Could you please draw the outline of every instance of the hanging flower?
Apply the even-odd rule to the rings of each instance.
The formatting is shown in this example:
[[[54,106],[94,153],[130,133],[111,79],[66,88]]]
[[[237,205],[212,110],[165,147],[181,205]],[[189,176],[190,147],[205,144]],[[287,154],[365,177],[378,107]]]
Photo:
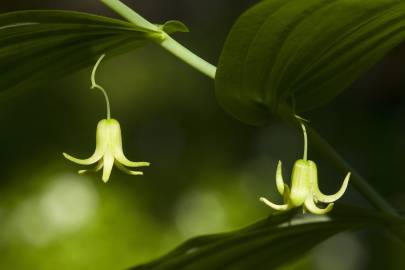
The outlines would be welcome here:
[[[103,169],[102,181],[107,182],[109,179],[113,165],[115,164],[118,168],[126,173],[133,175],[141,175],[144,173],[140,171],[132,171],[125,167],[142,167],[151,165],[147,162],[135,162],[128,160],[123,151],[122,146],[122,138],[120,125],[118,121],[110,117],[110,105],[107,93],[102,87],[95,82],[95,73],[99,64],[105,55],[102,55],[98,60],[93,69],[91,79],[92,84],[91,89],[98,89],[103,93],[106,101],[107,113],[107,119],[103,119],[98,123],[96,133],[96,148],[94,154],[90,157],[86,159],[79,159],[64,153],[63,154],[66,159],[81,165],[90,165],[98,162],[95,168],[88,170],[79,170],[79,175],[91,171],[97,171]]]
[[[276,184],[278,192],[283,196],[284,204],[280,205],[272,203],[267,199],[261,196],[260,200],[273,209],[280,211],[285,211],[297,207],[303,207],[303,211],[315,214],[325,214],[332,210],[335,201],[339,199],[343,195],[347,188],[351,173],[349,172],[346,176],[340,189],[336,194],[330,195],[326,195],[321,192],[318,185],[317,165],[312,161],[307,159],[307,138],[305,126],[301,123],[303,129],[305,146],[304,147],[304,158],[296,161],[294,165],[291,177],[291,188],[286,184],[284,183],[282,175],[282,162],[279,160],[276,173]],[[317,205],[318,202],[327,203],[328,205],[324,208],[319,208]]]
[[[114,119],[103,119],[97,124],[96,139],[96,148],[94,154],[90,157],[86,159],[79,159],[71,156],[63,152],[64,157],[71,161],[81,165],[90,165],[98,162],[95,168],[91,170],[80,170],[79,173],[82,174],[89,171],[98,171],[103,168],[102,181],[107,182],[110,176],[113,165],[115,164],[117,168],[131,175],[142,175],[142,171],[133,171],[126,168],[125,166],[132,167],[141,167],[151,165],[147,162],[134,162],[127,159],[123,152],[122,145],[121,129],[118,121]]]

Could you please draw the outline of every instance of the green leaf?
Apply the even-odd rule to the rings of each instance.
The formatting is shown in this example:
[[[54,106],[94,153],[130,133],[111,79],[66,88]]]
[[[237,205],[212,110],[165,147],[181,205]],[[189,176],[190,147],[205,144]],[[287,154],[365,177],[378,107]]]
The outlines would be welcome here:
[[[343,231],[374,226],[397,227],[405,225],[403,220],[368,211],[368,210],[338,205],[331,213],[330,218],[323,216],[296,215],[297,211],[292,211],[273,216],[237,231],[227,233],[197,237],[186,242],[168,254],[152,262],[132,268],[134,270],[220,270],[273,269],[285,263],[290,262],[306,253],[309,249],[331,236]]]
[[[48,81],[93,64],[98,57],[104,53],[112,55],[124,52],[143,45],[148,40],[152,40],[154,32],[120,20],[80,12],[47,10],[23,11],[0,14],[0,91],[37,86]]]
[[[289,106],[295,98],[297,112],[313,109],[331,100],[368,70],[394,47],[403,42],[405,35],[405,1],[396,0],[265,0],[252,7],[239,18],[233,27],[226,41],[219,63],[216,80],[216,94],[223,107],[236,118],[248,123],[258,125],[265,124],[271,114],[279,113]]]
[[[189,32],[189,29],[183,22],[175,20],[171,20],[166,22],[161,26],[162,30],[168,34],[171,34],[177,32]]]

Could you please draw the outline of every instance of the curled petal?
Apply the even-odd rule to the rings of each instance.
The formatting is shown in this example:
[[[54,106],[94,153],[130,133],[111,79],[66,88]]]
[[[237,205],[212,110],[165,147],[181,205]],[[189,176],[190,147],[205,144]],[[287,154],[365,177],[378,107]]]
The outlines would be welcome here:
[[[66,153],[63,153],[63,156],[67,159],[75,163],[82,165],[90,165],[98,161],[102,157],[102,153],[96,149],[96,150],[92,156],[86,159],[80,159],[73,157]]]
[[[125,173],[132,175],[143,175],[143,172],[139,171],[133,171],[128,169],[124,166],[118,162],[115,162],[116,167]]]
[[[314,198],[307,198],[304,204],[304,205],[307,211],[311,213],[320,215],[325,214],[329,212],[333,209],[333,203],[328,204],[326,208],[322,209],[322,208],[317,207],[313,199]]]
[[[109,153],[104,155],[103,165],[104,165],[103,171],[102,180],[106,183],[109,179],[114,162],[114,156]]]
[[[78,173],[80,174],[84,174],[88,172],[96,172],[100,170],[101,170],[101,169],[103,166],[103,161],[101,160],[99,160],[98,163],[95,168],[86,170],[79,170]]]
[[[282,162],[280,161],[279,160],[276,172],[276,184],[278,192],[283,196],[284,192],[284,188],[285,186],[282,175]]]
[[[314,191],[314,196],[316,199],[318,201],[326,203],[330,203],[335,201],[337,200],[343,195],[347,188],[351,173],[349,172],[346,176],[342,185],[338,192],[332,195],[326,195],[324,194],[320,191],[318,186],[316,185],[312,188],[314,188],[313,193]]]
[[[116,151],[115,155],[115,159],[122,164],[129,167],[139,167],[150,166],[150,163],[148,162],[135,162],[128,160],[122,151],[121,149],[120,151]]]
[[[261,197],[260,200],[261,201],[270,207],[276,210],[280,211],[284,211],[289,209],[288,204],[278,205],[271,202],[265,198],[263,197]]]

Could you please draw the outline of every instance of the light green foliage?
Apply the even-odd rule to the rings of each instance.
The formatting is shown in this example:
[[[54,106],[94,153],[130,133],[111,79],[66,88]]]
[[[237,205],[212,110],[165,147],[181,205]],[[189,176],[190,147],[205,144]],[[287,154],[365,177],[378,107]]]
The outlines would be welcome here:
[[[228,37],[219,62],[216,83],[217,96],[224,109],[238,119],[250,124],[258,125],[265,124],[272,113],[283,113],[289,103],[289,99],[294,99],[297,111],[307,111],[331,100],[378,61],[391,49],[405,39],[405,1],[395,0],[266,0],[259,3],[244,13],[234,25]]]

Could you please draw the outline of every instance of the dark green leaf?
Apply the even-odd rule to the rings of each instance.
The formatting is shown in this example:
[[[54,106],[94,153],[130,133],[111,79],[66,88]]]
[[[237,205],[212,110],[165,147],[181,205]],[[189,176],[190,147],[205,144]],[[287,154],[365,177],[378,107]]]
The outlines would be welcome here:
[[[259,270],[272,269],[291,261],[304,254],[311,248],[334,234],[347,230],[373,226],[396,226],[396,228],[405,224],[403,220],[386,216],[365,210],[351,207],[337,206],[328,219],[326,216],[320,217],[298,215],[298,217],[291,219],[297,212],[293,211],[273,216],[240,230],[229,233],[197,237],[186,242],[168,254],[157,260],[133,268],[133,270],[235,270],[255,269]]]
[[[104,53],[111,55],[124,52],[142,45],[148,40],[152,39],[151,31],[120,20],[83,13],[68,11],[24,11],[0,14],[0,91],[18,88],[32,87],[74,71],[94,63],[99,56]]]
[[[265,0],[251,8],[238,19],[227,38],[219,63],[216,81],[216,91],[218,99],[225,109],[237,118],[248,123],[260,125],[267,122],[270,114],[279,112],[290,104],[289,99],[295,99],[297,111],[309,110],[331,100],[378,61],[389,51],[405,39],[405,1],[395,0]]]

